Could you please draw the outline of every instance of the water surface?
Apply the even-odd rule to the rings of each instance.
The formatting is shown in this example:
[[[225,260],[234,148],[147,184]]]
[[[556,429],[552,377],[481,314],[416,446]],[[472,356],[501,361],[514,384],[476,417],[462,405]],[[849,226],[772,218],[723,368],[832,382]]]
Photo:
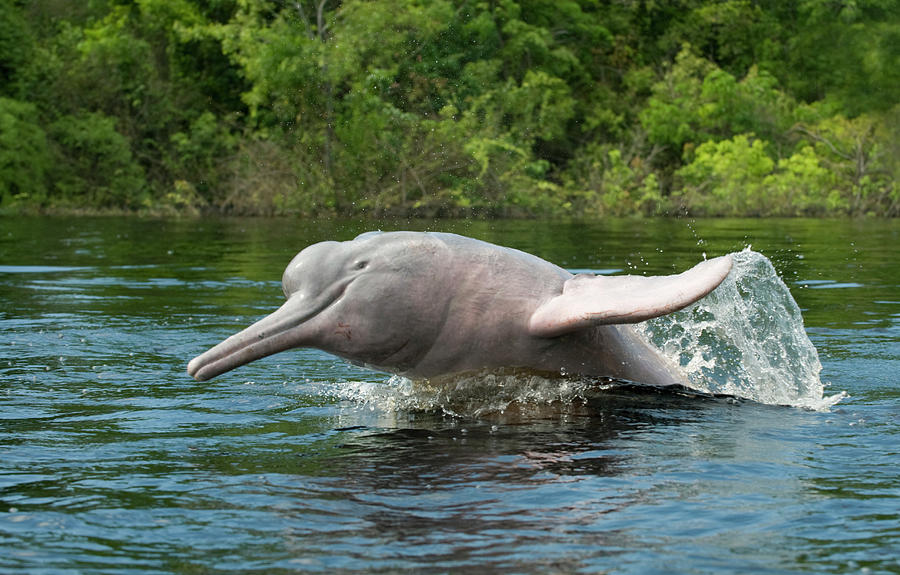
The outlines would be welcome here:
[[[357,222],[233,219],[189,220],[0,218],[0,572],[76,573],[249,572],[501,572],[732,573],[765,572],[900,573],[900,475],[898,469],[900,374],[900,222],[876,220],[613,220],[601,222]],[[518,380],[463,396],[423,392],[311,349],[279,354],[201,384],[184,374],[187,360],[281,304],[280,273],[296,251],[317,240],[350,238],[370,228],[454,231],[529,251],[569,269],[611,273],[673,273],[709,257],[752,247],[769,258],[801,308],[808,335],[818,349],[826,395],[848,393],[836,406],[820,411],[755,402],[631,388],[553,391]],[[479,409],[507,392],[520,401],[501,401],[503,409]]]

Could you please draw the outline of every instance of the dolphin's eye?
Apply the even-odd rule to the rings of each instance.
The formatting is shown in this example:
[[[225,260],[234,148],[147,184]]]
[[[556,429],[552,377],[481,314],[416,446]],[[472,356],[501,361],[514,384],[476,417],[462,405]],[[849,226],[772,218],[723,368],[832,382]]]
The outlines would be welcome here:
[[[354,269],[359,270],[365,269],[368,266],[369,262],[365,260],[359,260],[361,261],[357,261],[354,265]]]

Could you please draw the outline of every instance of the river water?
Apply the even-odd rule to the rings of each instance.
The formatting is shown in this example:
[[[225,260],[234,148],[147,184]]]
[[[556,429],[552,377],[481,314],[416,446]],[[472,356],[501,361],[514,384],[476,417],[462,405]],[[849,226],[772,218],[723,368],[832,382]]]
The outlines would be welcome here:
[[[613,220],[600,222],[322,221],[243,219],[166,220],[121,218],[0,218],[0,572],[57,573],[353,572],[478,573],[899,573],[900,554],[900,222],[876,220]],[[295,252],[318,240],[351,238],[370,228],[457,232],[528,251],[576,272],[657,274],[680,272],[706,257],[736,252],[764,267],[739,272],[735,289],[775,324],[740,323],[750,313],[721,297],[715,307],[642,327],[696,376],[697,393],[507,375],[439,387],[365,371],[316,350],[297,350],[267,358],[201,384],[185,375],[187,360],[281,305],[280,273]],[[777,283],[794,296],[806,328],[792,334]],[[731,355],[730,372],[722,374],[695,361],[712,353]],[[711,344],[698,334],[717,326],[727,341]]]

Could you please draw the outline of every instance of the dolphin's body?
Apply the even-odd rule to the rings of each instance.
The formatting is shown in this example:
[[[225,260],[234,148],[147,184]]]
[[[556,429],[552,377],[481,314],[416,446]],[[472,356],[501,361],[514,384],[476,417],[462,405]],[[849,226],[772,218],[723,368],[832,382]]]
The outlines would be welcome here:
[[[192,360],[187,371],[198,380],[205,380],[262,357],[295,347],[317,348],[374,369],[420,379],[471,371],[512,368],[608,377],[658,385],[686,383],[679,370],[627,325],[681,309],[708,294],[727,276],[732,265],[730,255],[703,262],[679,275],[653,277],[573,275],[565,270],[528,253],[453,234],[413,232],[369,232],[347,242],[323,242],[307,247],[291,260],[282,277],[286,303],[276,311]]]

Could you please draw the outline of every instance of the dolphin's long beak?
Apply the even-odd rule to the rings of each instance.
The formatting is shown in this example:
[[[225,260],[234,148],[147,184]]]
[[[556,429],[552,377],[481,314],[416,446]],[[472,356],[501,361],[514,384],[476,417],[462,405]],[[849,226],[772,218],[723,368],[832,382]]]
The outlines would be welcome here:
[[[238,333],[233,335],[189,362],[186,371],[198,381],[204,381],[252,361],[295,347],[302,346],[308,335],[302,324],[321,311],[300,297],[294,297],[289,299],[277,310]]]

